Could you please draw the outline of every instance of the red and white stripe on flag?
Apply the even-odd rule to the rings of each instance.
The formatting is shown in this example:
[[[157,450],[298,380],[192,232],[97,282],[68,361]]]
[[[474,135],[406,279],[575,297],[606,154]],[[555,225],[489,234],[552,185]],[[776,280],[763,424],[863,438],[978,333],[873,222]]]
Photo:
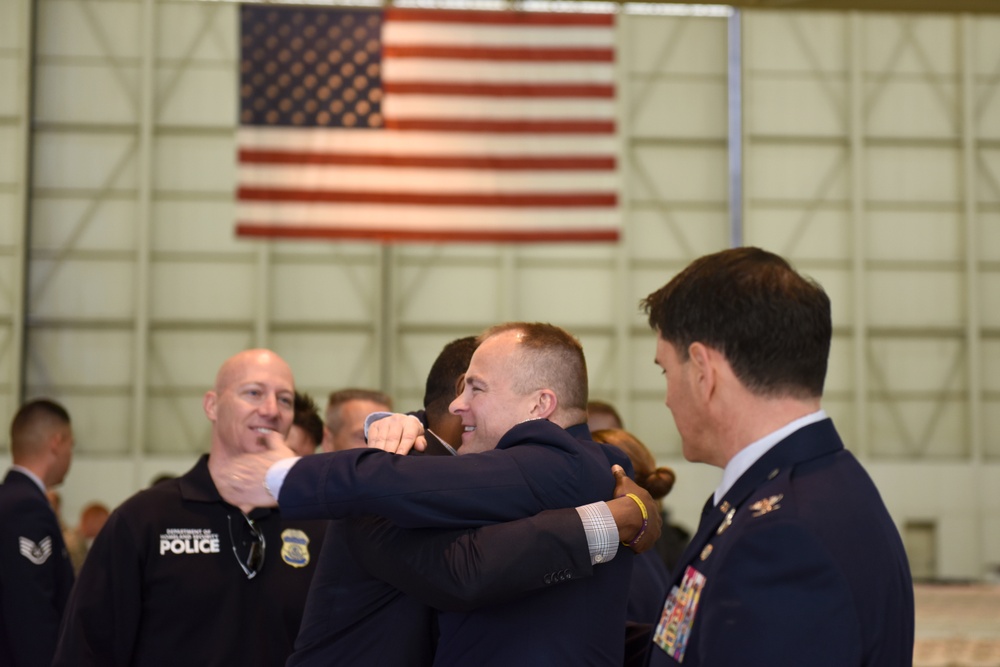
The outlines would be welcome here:
[[[371,239],[387,241],[615,241],[619,227],[613,15],[435,10],[392,8],[376,12],[246,5],[243,10],[243,47],[236,233],[245,236],[288,238]],[[329,19],[320,18],[322,12],[337,12]],[[260,99],[253,99],[253,80]]]

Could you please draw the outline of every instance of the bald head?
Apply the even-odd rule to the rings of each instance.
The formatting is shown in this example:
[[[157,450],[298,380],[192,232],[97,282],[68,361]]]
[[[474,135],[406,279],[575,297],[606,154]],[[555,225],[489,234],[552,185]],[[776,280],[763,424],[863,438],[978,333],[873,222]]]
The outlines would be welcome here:
[[[238,382],[254,369],[266,368],[285,375],[292,384],[292,373],[290,368],[284,360],[271,350],[258,348],[245,350],[232,356],[223,363],[217,374],[214,388],[216,392],[220,392]]]
[[[205,394],[204,407],[206,415],[213,424],[212,442],[213,450],[221,448],[230,453],[257,451],[264,447],[262,440],[268,431],[274,431],[286,438],[293,419],[294,409],[294,381],[291,370],[285,361],[272,351],[264,349],[252,349],[243,351],[227,359],[218,370],[214,388]]]

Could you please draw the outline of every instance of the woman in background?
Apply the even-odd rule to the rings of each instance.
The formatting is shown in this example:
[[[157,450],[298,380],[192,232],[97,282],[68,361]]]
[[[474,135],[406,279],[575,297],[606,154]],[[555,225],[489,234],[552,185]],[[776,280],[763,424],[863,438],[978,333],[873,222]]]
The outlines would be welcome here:
[[[670,580],[668,564],[673,564],[683,550],[689,536],[688,532],[669,525],[661,503],[661,514],[663,518],[663,531],[654,548],[637,555],[633,573],[627,611],[627,619],[638,623],[657,624]],[[614,446],[622,450],[630,459],[634,470],[636,483],[648,491],[654,500],[661,501],[672,490],[676,477],[673,470],[667,467],[657,467],[654,457],[645,445],[631,433],[622,429],[610,428],[593,431],[592,436],[595,441]]]

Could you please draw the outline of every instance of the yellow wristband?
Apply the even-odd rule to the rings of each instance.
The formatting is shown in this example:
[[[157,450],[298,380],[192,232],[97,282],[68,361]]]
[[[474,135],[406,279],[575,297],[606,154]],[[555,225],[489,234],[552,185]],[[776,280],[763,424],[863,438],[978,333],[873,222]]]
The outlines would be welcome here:
[[[622,541],[622,544],[631,548],[639,541],[646,531],[648,524],[648,516],[646,508],[644,504],[639,497],[632,493],[629,493],[625,495],[632,499],[638,506],[641,512],[642,518],[642,526],[634,538],[629,542]]]

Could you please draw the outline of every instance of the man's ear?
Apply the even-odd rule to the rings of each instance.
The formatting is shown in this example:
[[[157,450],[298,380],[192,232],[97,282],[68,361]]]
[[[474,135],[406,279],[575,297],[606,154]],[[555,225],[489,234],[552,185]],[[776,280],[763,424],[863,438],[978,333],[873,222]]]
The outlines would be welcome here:
[[[554,392],[549,389],[543,389],[538,392],[538,395],[532,408],[531,416],[535,419],[547,419],[555,412],[558,407],[558,400]]]
[[[695,387],[701,396],[706,399],[714,393],[718,379],[715,366],[717,354],[699,341],[690,345],[688,351],[694,374]]]
[[[218,399],[217,394],[211,390],[206,392],[203,398],[203,408],[206,415],[210,421],[215,422],[217,416],[216,412]]]
[[[63,440],[63,432],[59,429],[53,429],[49,435],[46,444],[48,452],[53,458],[58,458]]]

